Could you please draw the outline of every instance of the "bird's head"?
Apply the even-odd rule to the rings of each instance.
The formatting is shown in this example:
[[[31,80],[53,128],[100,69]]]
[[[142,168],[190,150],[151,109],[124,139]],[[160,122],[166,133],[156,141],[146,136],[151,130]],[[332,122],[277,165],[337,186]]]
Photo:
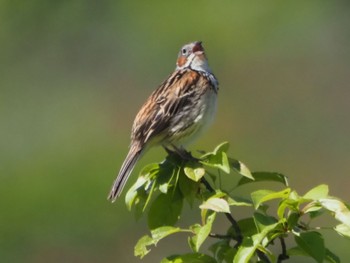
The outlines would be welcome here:
[[[176,67],[177,70],[185,68],[190,68],[194,70],[202,71],[211,72],[210,68],[209,68],[207,59],[201,41],[196,41],[191,43],[190,43],[183,46],[179,52]]]

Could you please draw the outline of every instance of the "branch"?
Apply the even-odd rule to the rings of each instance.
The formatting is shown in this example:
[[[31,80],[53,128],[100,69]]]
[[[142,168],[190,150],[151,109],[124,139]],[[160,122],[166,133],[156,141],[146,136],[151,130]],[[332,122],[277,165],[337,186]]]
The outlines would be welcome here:
[[[241,245],[243,240],[243,235],[242,237],[241,231],[237,222],[230,213],[225,213],[226,218],[229,220],[232,225],[233,228],[236,234],[235,240],[237,241],[235,248],[237,248]]]
[[[289,259],[289,257],[287,253],[285,241],[283,237],[281,237],[279,238],[282,250],[282,252],[278,257],[277,263],[280,263],[285,260]]]
[[[256,252],[260,260],[265,263],[271,263],[271,262],[267,256],[262,251],[258,250],[256,250]]]
[[[210,233],[209,236],[213,238],[222,239],[232,239],[232,236],[228,235],[217,234],[215,233]]]

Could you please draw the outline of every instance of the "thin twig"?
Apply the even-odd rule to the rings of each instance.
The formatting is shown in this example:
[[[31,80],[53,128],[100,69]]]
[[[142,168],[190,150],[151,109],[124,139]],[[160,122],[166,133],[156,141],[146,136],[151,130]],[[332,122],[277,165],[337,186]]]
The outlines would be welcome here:
[[[285,260],[289,259],[289,255],[288,257],[286,246],[285,241],[283,237],[280,237],[279,239],[280,241],[282,252],[278,257],[277,263],[280,263]]]
[[[271,262],[267,256],[266,255],[266,254],[259,250],[256,250],[256,252],[260,260],[265,263],[271,263]]]
[[[233,228],[236,234],[236,238],[237,244],[236,242],[235,248],[237,248],[241,245],[243,240],[243,235],[242,237],[241,231],[237,222],[230,213],[225,213],[226,218],[229,220],[232,225]]]
[[[209,236],[213,238],[222,239],[232,239],[232,236],[228,235],[217,234],[215,233],[210,233]]]

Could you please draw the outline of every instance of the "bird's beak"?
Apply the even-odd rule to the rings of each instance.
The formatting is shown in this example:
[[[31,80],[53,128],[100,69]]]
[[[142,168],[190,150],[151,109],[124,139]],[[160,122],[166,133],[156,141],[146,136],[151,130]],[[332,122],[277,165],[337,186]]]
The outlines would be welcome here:
[[[194,43],[194,47],[193,45],[192,52],[194,53],[199,52],[204,53],[204,49],[202,45],[202,41],[197,41],[195,42]]]

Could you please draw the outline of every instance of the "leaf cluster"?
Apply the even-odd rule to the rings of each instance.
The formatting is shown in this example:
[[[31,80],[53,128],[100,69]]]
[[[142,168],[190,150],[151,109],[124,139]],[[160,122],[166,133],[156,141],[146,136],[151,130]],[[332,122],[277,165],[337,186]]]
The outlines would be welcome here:
[[[188,237],[188,244],[191,251],[180,255],[172,255],[163,259],[162,263],[198,262],[211,263],[225,262],[229,263],[264,262],[281,262],[293,256],[306,256],[312,258],[317,262],[340,262],[339,258],[326,247],[322,233],[322,229],[332,229],[342,236],[350,238],[350,209],[342,200],[329,195],[328,186],[323,184],[313,188],[304,195],[300,195],[290,187],[286,176],[282,174],[273,172],[252,172],[241,162],[226,155],[230,144],[224,142],[218,146],[211,152],[204,153],[199,159],[192,158],[184,159],[176,154],[169,154],[163,162],[158,164],[149,164],[142,170],[136,182],[129,190],[126,196],[126,206],[134,211],[136,218],[146,215],[150,234],[140,238],[135,247],[135,255],[141,258],[148,254],[153,246],[165,237],[178,233],[186,233]],[[185,201],[200,213],[200,221],[184,227],[178,226]],[[258,186],[261,181],[280,184],[280,190],[260,189],[255,190],[248,196],[235,196],[235,191],[249,183]],[[225,191],[217,182],[224,176],[235,176],[240,176],[232,191]],[[334,226],[320,227],[314,224],[314,219],[329,213],[339,223]],[[220,213],[228,219],[227,232],[220,234],[213,232],[213,227]],[[230,210],[238,211],[242,206],[251,208],[251,216],[237,220],[232,215]],[[214,240],[207,251],[201,251],[202,244],[210,239]],[[288,237],[294,240],[294,246],[287,248],[284,240]],[[270,248],[275,245],[280,247],[280,254],[274,254]],[[268,209],[273,204],[276,209]]]

